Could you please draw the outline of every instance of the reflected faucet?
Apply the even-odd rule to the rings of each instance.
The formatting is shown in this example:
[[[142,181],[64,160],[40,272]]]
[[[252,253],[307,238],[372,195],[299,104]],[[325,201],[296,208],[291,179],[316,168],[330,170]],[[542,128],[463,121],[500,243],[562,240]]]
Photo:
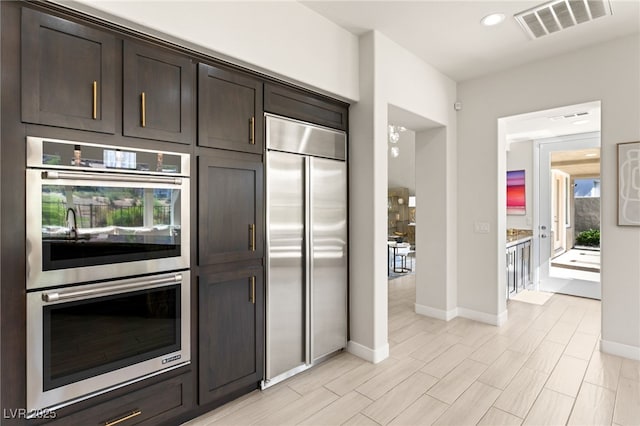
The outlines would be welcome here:
[[[70,208],[67,209],[66,213],[66,217],[65,219],[69,228],[70,228],[69,234],[70,238],[77,239],[78,235],[77,230],[77,224],[76,213],[74,209],[70,207]],[[70,214],[72,214],[72,218],[70,218]]]

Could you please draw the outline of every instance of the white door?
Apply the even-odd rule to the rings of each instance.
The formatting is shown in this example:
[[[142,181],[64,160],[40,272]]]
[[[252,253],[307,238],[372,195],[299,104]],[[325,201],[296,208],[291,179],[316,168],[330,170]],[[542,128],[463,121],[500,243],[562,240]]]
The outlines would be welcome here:
[[[534,188],[534,203],[536,207],[534,211],[534,264],[536,268],[534,275],[537,288],[541,291],[555,292],[599,299],[601,294],[600,283],[587,282],[581,279],[564,276],[555,276],[550,273],[551,260],[556,247],[561,247],[562,241],[556,242],[556,235],[565,234],[564,229],[565,217],[554,218],[554,193],[553,186],[554,180],[551,169],[551,152],[560,151],[568,151],[600,147],[600,133],[591,134],[567,136],[537,141],[534,146],[537,165],[533,172],[538,174],[534,180],[537,184],[537,188]],[[560,179],[558,199],[562,199],[562,191],[566,186],[564,180]],[[563,202],[557,202],[561,217],[564,207],[560,206]]]

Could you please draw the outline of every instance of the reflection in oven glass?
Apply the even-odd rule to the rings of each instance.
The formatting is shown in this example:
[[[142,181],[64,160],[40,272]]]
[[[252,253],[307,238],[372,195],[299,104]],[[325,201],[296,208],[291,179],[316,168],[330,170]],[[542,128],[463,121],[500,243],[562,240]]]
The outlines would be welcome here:
[[[44,390],[48,390],[153,358],[180,349],[180,304],[179,285],[152,289],[47,306],[43,308],[44,342]]]
[[[153,259],[180,255],[180,190],[165,188],[108,187],[42,185],[42,228],[43,270],[52,270],[129,261]]]

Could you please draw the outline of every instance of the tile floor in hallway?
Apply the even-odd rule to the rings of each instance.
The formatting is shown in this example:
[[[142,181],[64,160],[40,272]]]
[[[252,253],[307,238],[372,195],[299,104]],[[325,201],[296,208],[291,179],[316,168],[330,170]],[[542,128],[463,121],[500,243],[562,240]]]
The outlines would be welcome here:
[[[390,357],[375,366],[347,353],[343,353],[308,371],[263,391],[255,391],[187,423],[191,426],[218,425],[432,425],[640,425],[640,362],[600,353],[598,347],[600,328],[600,301],[555,295],[543,306],[513,301],[509,303],[509,320],[503,327],[496,327],[461,318],[446,322],[414,314],[415,275],[389,282],[389,329]]]

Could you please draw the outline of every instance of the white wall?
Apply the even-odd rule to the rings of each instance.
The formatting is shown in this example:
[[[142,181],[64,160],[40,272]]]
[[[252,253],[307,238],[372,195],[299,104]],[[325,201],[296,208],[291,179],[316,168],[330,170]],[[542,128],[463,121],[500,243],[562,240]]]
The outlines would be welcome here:
[[[504,308],[504,273],[505,208],[496,191],[504,185],[504,146],[499,146],[497,118],[596,100],[602,100],[602,170],[602,346],[604,350],[640,359],[640,244],[640,227],[617,227],[616,221],[617,188],[616,143],[640,140],[640,35],[636,34],[573,52],[459,84],[458,93],[464,107],[458,118],[458,167],[460,184],[458,194],[458,228],[460,232],[458,256],[458,305],[492,314],[500,314]],[[474,221],[488,221],[492,227],[489,234],[472,233]]]
[[[507,165],[507,171],[516,170],[525,170],[525,191],[526,215],[507,215],[506,227],[520,229],[532,229],[533,218],[534,214],[533,193],[533,146],[532,141],[522,141],[520,142],[514,142],[509,145],[509,149],[506,153]]]
[[[52,0],[66,6],[215,57],[240,65],[347,100],[358,100],[358,41],[357,37],[301,4],[293,1],[167,1],[150,0],[143,1]]]
[[[416,182],[415,169],[415,141],[416,135],[414,131],[409,130],[400,133],[400,138],[397,144],[400,150],[399,156],[395,158],[390,155],[390,150],[388,154],[388,187],[391,188],[403,187],[408,188],[410,195],[415,195]],[[388,144],[389,148],[392,145]]]
[[[434,143],[440,143],[437,156],[427,156],[429,150],[418,148],[418,140],[424,129],[416,129],[416,161],[422,171],[435,169],[440,171],[439,181],[443,185],[433,186],[433,193],[421,195],[422,174],[416,170],[417,220],[416,245],[426,247],[430,236],[420,231],[432,226],[437,230],[438,258],[434,259],[425,257],[426,250],[417,250],[417,303],[441,311],[446,311],[448,305],[455,302],[455,256],[456,250],[455,201],[455,113],[453,109],[457,88],[454,82],[378,32],[370,32],[360,37],[360,102],[352,106],[350,118],[351,129],[350,152],[350,250],[351,340],[348,345],[350,351],[374,362],[380,361],[388,355],[387,322],[387,277],[386,273],[387,245],[387,161],[388,149],[387,136],[388,108],[392,105],[424,119],[425,128],[438,122],[443,130]],[[418,290],[426,287],[441,288],[439,300],[423,297],[429,292]],[[429,224],[428,219],[421,223],[420,213],[434,212],[441,221]],[[421,208],[420,200],[431,197],[443,201],[427,208]],[[429,279],[427,272],[437,272],[437,279]]]

